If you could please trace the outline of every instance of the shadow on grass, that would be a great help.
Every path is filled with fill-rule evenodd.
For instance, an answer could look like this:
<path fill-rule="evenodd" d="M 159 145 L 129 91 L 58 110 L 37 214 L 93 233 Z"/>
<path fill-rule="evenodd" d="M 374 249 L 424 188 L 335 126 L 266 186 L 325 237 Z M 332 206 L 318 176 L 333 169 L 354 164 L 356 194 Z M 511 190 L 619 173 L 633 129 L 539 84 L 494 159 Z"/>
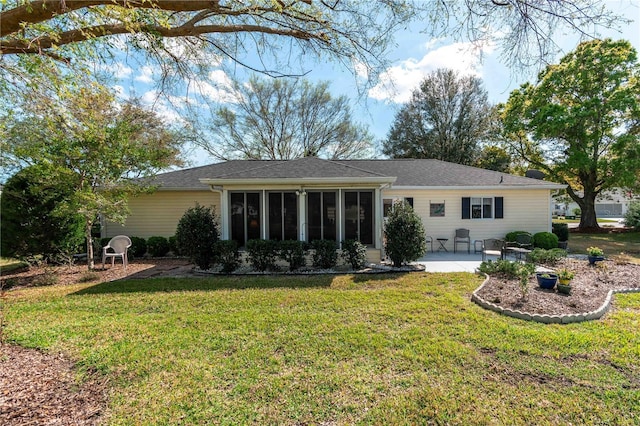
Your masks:
<path fill-rule="evenodd" d="M 140 279 L 125 279 L 100 283 L 73 293 L 70 295 L 104 294 L 113 293 L 131 293 L 142 292 L 147 293 L 162 292 L 231 290 L 256 289 L 299 288 L 330 288 L 335 275 L 287 276 L 244 276 L 225 276 L 201 278 L 162 278 Z"/>

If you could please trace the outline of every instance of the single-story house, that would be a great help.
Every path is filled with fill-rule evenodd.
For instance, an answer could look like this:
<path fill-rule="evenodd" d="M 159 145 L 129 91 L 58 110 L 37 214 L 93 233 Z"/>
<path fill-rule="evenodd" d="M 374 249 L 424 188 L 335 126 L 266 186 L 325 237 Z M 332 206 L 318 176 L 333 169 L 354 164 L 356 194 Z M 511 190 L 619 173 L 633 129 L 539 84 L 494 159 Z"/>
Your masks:
<path fill-rule="evenodd" d="M 384 219 L 395 200 L 406 200 L 421 218 L 427 233 L 436 244 L 436 238 L 446 238 L 445 247 L 452 250 L 455 228 L 469 228 L 471 241 L 502 236 L 511 231 L 522 230 L 530 232 L 551 231 L 552 190 L 565 188 L 559 184 L 430 159 L 352 160 L 326 160 L 313 157 L 291 160 L 235 160 L 160 174 L 152 180 L 158 191 L 130 199 L 131 213 L 124 225 L 109 223 L 103 225 L 103 236 L 109 237 L 121 234 L 146 238 L 157 235 L 168 237 L 174 235 L 178 221 L 186 210 L 198 203 L 204 206 L 214 206 L 220 220 L 221 238 L 236 240 L 242 247 L 248 239 L 298 239 L 302 241 L 321 239 L 357 239 L 367 246 L 369 261 L 379 261 L 382 255 Z"/>

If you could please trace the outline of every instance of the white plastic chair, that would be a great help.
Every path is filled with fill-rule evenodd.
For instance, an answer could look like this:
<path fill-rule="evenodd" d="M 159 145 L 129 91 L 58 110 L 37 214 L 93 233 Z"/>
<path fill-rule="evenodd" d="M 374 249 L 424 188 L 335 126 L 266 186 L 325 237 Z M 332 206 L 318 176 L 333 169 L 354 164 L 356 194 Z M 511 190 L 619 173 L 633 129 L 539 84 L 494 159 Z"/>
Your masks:
<path fill-rule="evenodd" d="M 109 242 L 103 249 L 102 263 L 103 265 L 103 270 L 105 266 L 105 261 L 107 257 L 111 257 L 113 267 L 115 263 L 115 258 L 120 256 L 122 259 L 125 271 L 128 263 L 127 250 L 132 244 L 131 240 L 128 236 L 120 235 L 112 238 Z M 112 252 L 107 251 L 111 248 Z"/>

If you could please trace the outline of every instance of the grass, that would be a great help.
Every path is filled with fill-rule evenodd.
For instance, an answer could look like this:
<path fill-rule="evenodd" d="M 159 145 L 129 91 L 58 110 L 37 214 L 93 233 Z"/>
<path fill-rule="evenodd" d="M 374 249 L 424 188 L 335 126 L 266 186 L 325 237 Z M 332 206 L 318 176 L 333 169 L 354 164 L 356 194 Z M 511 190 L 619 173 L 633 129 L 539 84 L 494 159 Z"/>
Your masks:
<path fill-rule="evenodd" d="M 640 294 L 615 296 L 617 308 L 600 321 L 561 326 L 525 322 L 486 311 L 470 302 L 470 294 L 482 280 L 473 274 L 411 274 L 404 275 L 283 277 L 246 277 L 195 279 L 156 279 L 34 288 L 10 292 L 6 334 L 11 341 L 26 346 L 71 353 L 83 371 L 96 371 L 109 377 L 111 385 L 107 424 L 122 424 L 476 424 L 606 424 L 631 425 L 640 423 Z"/>
<path fill-rule="evenodd" d="M 17 259 L 11 258 L 0 257 L 0 273 L 6 273 L 28 266 L 28 264 Z"/>
<path fill-rule="evenodd" d="M 587 247 L 596 246 L 603 249 L 607 257 L 611 257 L 637 264 L 640 264 L 640 232 L 611 233 L 593 234 L 584 234 L 571 232 L 569 236 L 569 248 L 571 253 L 581 253 L 586 254 Z"/>

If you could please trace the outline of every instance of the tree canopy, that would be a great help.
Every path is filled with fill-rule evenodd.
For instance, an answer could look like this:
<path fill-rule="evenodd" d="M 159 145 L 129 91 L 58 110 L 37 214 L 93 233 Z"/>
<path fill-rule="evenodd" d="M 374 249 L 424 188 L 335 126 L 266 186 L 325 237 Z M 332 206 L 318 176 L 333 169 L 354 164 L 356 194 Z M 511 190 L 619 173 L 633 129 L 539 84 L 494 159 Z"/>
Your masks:
<path fill-rule="evenodd" d="M 94 86 L 85 86 L 73 91 L 60 93 L 56 100 L 47 106 L 25 101 L 19 110 L 3 117 L 2 159 L 5 164 L 15 163 L 20 167 L 29 165 L 40 166 L 46 170 L 48 180 L 65 182 L 71 194 L 56 208 L 60 213 L 79 214 L 84 219 L 89 258 L 89 267 L 93 267 L 91 228 L 100 215 L 106 220 L 123 221 L 127 212 L 127 200 L 129 196 L 147 190 L 143 182 L 134 179 L 149 176 L 171 165 L 178 164 L 181 141 L 176 132 L 171 131 L 156 115 L 134 103 L 120 104 L 102 88 Z"/>
<path fill-rule="evenodd" d="M 535 85 L 528 83 L 512 92 L 506 105 L 502 105 L 502 116 L 506 134 L 516 152 L 533 166 L 545 172 L 550 179 L 567 184 L 567 193 L 581 208 L 580 228 L 598 228 L 594 204 L 596 196 L 606 190 L 637 184 L 638 171 L 640 167 L 640 135 L 634 130 L 640 116 L 640 68 L 635 50 L 628 41 L 606 39 L 581 43 L 575 50 L 541 72 Z"/>
<path fill-rule="evenodd" d="M 507 64 L 534 65 L 555 53 L 552 34 L 560 29 L 585 34 L 585 28 L 594 29 L 614 26 L 622 19 L 608 10 L 604 1 L 580 0 L 567 1 L 517 0 L 484 1 L 480 0 L 433 1 L 401 0 L 360 1 L 264 0 L 237 1 L 208 0 L 4 0 L 0 8 L 0 68 L 16 75 L 30 74 L 29 70 L 52 67 L 52 63 L 76 62 L 83 57 L 106 57 L 123 48 L 143 52 L 148 60 L 164 67 L 166 77 L 211 65 L 211 56 L 229 58 L 244 66 L 255 67 L 268 74 L 279 75 L 291 72 L 290 65 L 303 56 L 335 60 L 357 73 L 364 67 L 370 79 L 374 79 L 385 63 L 385 54 L 396 30 L 413 21 L 424 24 L 424 31 L 435 38 L 445 34 L 478 43 L 494 43 L 501 46 Z"/>
<path fill-rule="evenodd" d="M 396 116 L 383 149 L 383 153 L 393 158 L 432 158 L 462 164 L 470 165 L 475 163 L 478 153 L 480 143 L 489 139 L 493 114 L 492 107 L 488 102 L 486 90 L 482 86 L 481 80 L 471 76 L 462 76 L 452 70 L 439 69 L 426 77 L 412 95 L 411 101 L 402 107 Z"/>
<path fill-rule="evenodd" d="M 261 79 L 255 76 L 246 84 L 234 82 L 235 103 L 213 109 L 211 118 L 202 112 L 202 105 L 198 105 L 202 121 L 192 126 L 203 131 L 198 144 L 215 158 L 222 159 L 240 158 L 249 159 L 291 159 L 306 156 L 317 156 L 331 159 L 364 158 L 371 154 L 372 137 L 365 127 L 353 121 L 347 96 L 332 97 L 328 88 L 328 82 L 313 84 L 303 79 Z"/>

